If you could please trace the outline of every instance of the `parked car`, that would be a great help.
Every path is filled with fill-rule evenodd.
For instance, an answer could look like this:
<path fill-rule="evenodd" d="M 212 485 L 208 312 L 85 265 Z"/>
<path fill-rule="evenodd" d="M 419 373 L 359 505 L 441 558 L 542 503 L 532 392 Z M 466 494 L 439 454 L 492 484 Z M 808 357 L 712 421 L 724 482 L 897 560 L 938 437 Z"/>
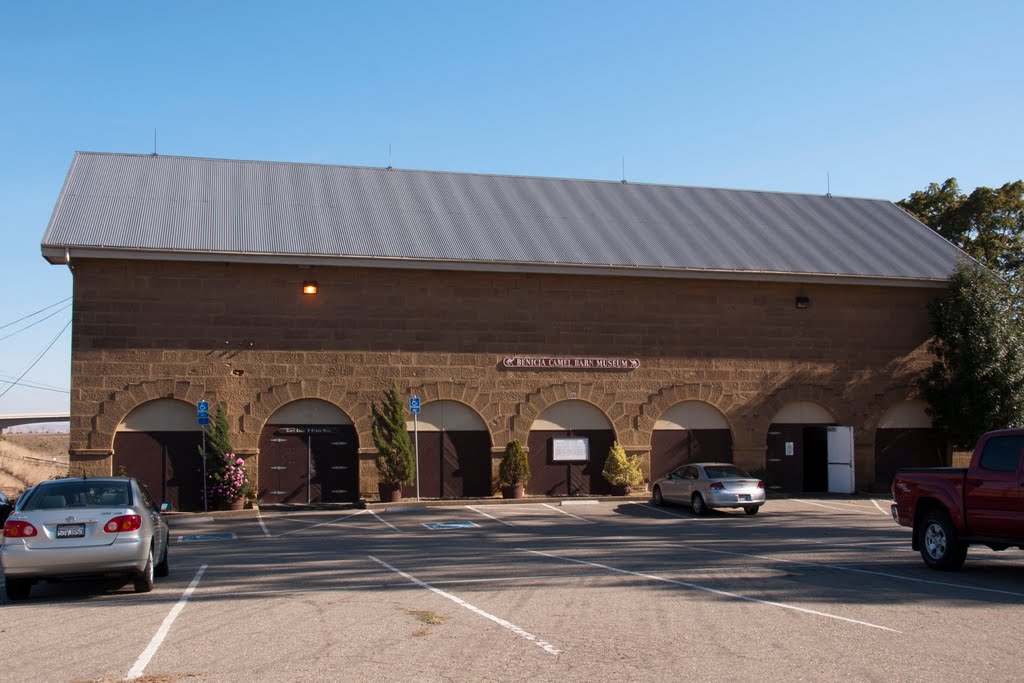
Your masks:
<path fill-rule="evenodd" d="M 3 523 L 7 518 L 13 509 L 13 505 L 7 496 L 0 491 L 0 523 Z"/>
<path fill-rule="evenodd" d="M 958 570 L 965 561 L 969 545 L 979 543 L 999 552 L 1013 546 L 1024 550 L 1024 429 L 1009 429 L 986 433 L 978 440 L 968 468 L 909 468 L 896 471 L 892 487 L 893 503 L 890 510 L 896 523 L 913 529 L 912 548 L 919 551 L 926 565 L 937 570 Z"/>
<path fill-rule="evenodd" d="M 146 488 L 133 478 L 113 477 L 109 478 L 70 478 L 47 481 L 38 484 L 4 523 L 4 541 L 0 548 L 0 564 L 3 568 L 7 595 L 12 600 L 26 599 L 36 581 L 89 576 L 131 576 L 136 592 L 147 592 L 153 589 L 154 577 L 163 577 L 169 573 L 168 552 L 169 531 L 157 505 Z"/>
<path fill-rule="evenodd" d="M 656 482 L 653 487 L 653 503 L 660 506 L 668 502 L 690 505 L 696 515 L 705 515 L 710 509 L 725 508 L 742 508 L 748 516 L 756 514 L 765 502 L 765 489 L 763 481 L 749 475 L 730 463 L 693 463 L 681 467 Z"/>

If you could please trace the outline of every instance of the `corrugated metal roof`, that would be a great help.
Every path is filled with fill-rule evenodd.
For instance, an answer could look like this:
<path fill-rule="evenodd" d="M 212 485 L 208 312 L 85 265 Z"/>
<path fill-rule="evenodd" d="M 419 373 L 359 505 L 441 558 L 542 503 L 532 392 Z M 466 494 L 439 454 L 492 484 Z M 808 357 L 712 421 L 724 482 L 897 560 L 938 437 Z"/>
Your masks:
<path fill-rule="evenodd" d="M 689 273 L 786 274 L 942 281 L 949 277 L 961 252 L 890 202 L 882 200 L 611 182 L 307 164 L 119 154 L 77 153 L 42 243 L 44 253 L 83 251 L 90 256 L 124 257 L 126 252 L 173 253 L 171 258 L 188 258 L 188 254 L 281 257 L 395 259 L 507 269 L 511 265 L 604 267 Z"/>

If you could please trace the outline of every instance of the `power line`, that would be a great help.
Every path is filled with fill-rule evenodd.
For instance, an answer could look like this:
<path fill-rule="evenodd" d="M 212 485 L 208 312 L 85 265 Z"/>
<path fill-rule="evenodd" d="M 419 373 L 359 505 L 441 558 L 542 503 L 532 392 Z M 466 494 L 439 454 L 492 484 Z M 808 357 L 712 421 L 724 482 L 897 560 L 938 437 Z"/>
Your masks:
<path fill-rule="evenodd" d="M 43 351 L 39 353 L 29 366 L 20 374 L 14 382 L 9 384 L 0 394 L 0 398 L 7 394 L 14 385 L 21 381 L 24 377 L 43 357 L 64 333 L 72 322 L 69 320 L 57 335 L 51 341 Z"/>
<path fill-rule="evenodd" d="M 3 341 L 24 331 L 49 319 L 70 307 L 72 304 L 68 304 L 52 313 L 22 328 L 3 337 L 0 337 L 0 341 Z"/>
<path fill-rule="evenodd" d="M 49 309 L 68 301 L 73 297 L 68 297 L 44 308 L 4 325 L 0 325 L 0 330 L 10 326 L 39 314 Z"/>
<path fill-rule="evenodd" d="M 43 386 L 28 382 L 19 382 L 15 380 L 0 379 L 0 384 L 8 384 L 14 386 L 18 386 L 26 388 L 49 391 L 52 392 L 70 394 L 70 390 L 64 389 L 54 388 Z"/>
<path fill-rule="evenodd" d="M 49 389 L 56 391 L 70 391 L 62 387 L 56 386 L 33 380 L 19 383 L 23 386 L 29 386 L 33 388 Z M 8 375 L 4 373 L 0 373 L 0 383 L 9 383 L 17 381 L 12 375 Z"/>

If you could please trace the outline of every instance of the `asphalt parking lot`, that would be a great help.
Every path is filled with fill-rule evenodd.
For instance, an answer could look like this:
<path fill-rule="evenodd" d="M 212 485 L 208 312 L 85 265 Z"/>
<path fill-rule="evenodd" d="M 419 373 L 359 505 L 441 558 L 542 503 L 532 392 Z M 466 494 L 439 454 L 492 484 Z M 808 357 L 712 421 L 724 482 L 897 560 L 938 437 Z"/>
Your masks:
<path fill-rule="evenodd" d="M 398 511 L 360 510 L 269 512 L 246 518 L 194 517 L 174 527 L 170 574 L 149 595 L 94 581 L 36 585 L 29 601 L 2 605 L 3 678 L 22 681 L 92 681 L 134 678 L 145 681 L 383 681 L 748 680 L 930 680 L 963 677 L 1018 681 L 1020 638 L 1024 623 L 1024 552 L 972 549 L 964 572 L 949 574 L 928 570 L 909 546 L 909 531 L 892 523 L 884 500 L 858 499 L 771 499 L 757 517 L 730 510 L 699 519 L 686 508 L 656 508 L 644 503 L 485 505 Z"/>

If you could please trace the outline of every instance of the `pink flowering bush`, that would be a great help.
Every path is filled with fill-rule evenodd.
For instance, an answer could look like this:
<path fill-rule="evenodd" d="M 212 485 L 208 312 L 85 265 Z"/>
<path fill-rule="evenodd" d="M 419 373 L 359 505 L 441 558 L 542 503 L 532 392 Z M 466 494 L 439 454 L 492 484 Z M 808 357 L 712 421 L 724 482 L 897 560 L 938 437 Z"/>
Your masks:
<path fill-rule="evenodd" d="M 251 487 L 243 459 L 237 457 L 232 453 L 226 453 L 224 459 L 224 463 L 222 467 L 208 472 L 208 489 L 211 503 L 215 506 L 227 505 L 250 495 Z"/>

